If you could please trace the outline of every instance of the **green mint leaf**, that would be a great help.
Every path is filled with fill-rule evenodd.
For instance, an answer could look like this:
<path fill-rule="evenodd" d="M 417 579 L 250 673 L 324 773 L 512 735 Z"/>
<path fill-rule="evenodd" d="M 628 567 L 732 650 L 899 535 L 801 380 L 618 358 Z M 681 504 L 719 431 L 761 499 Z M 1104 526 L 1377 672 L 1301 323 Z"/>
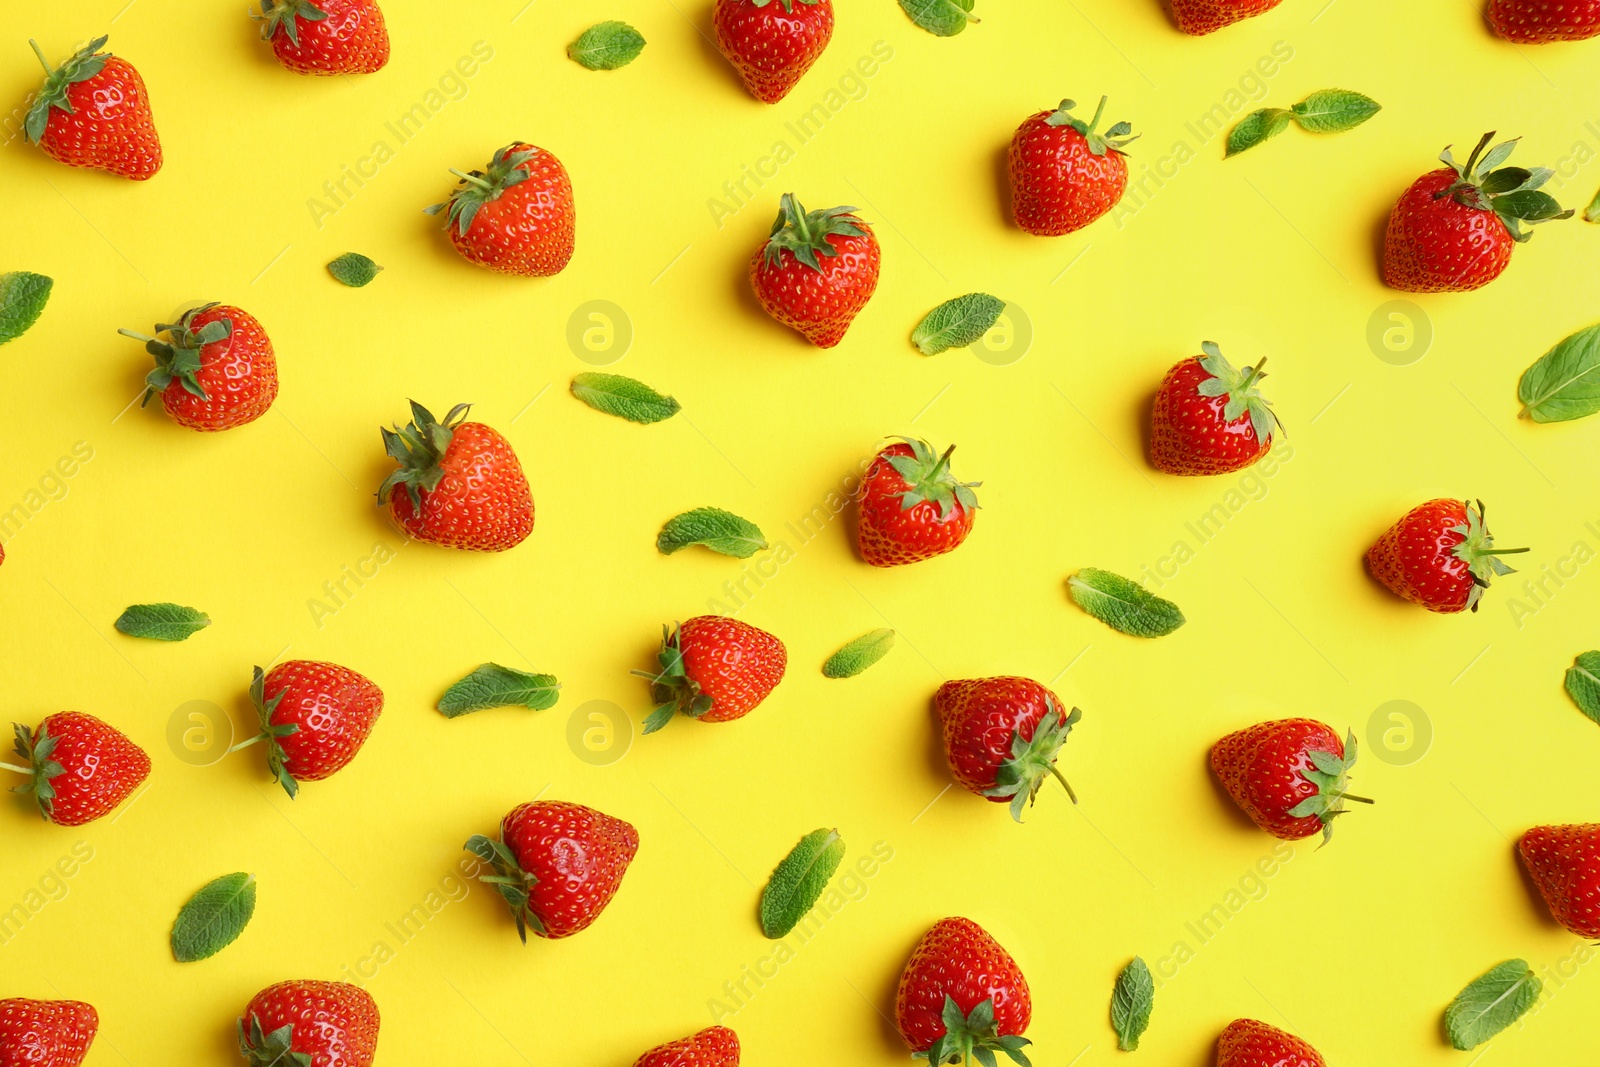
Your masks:
<path fill-rule="evenodd" d="M 485 663 L 449 687 L 438 703 L 438 710 L 448 718 L 455 718 L 477 711 L 501 707 L 521 706 L 536 710 L 545 710 L 555 705 L 558 699 L 560 684 L 553 675 L 524 672 L 493 663 Z"/>
<path fill-rule="evenodd" d="M 701 545 L 717 553 L 744 559 L 769 546 L 758 526 L 743 518 L 718 508 L 704 507 L 684 512 L 668 520 L 658 535 L 656 546 L 661 553 L 669 555 L 692 545 Z"/>
<path fill-rule="evenodd" d="M 1585 220 L 1592 223 L 1600 223 L 1600 192 L 1597 192 L 1596 196 L 1585 211 L 1584 216 Z"/>
<path fill-rule="evenodd" d="M 585 31 L 566 48 L 568 57 L 590 70 L 613 70 L 629 64 L 639 56 L 646 42 L 638 31 L 623 21 L 602 21 Z"/>
<path fill-rule="evenodd" d="M 1565 677 L 1565 689 L 1578 708 L 1593 721 L 1600 724 L 1600 651 L 1589 651 L 1578 656 L 1573 667 L 1567 669 Z"/>
<path fill-rule="evenodd" d="M 17 271 L 0 274 L 0 345 L 13 340 L 25 333 L 37 320 L 44 309 L 53 285 L 52 278 L 29 272 Z"/>
<path fill-rule="evenodd" d="M 335 279 L 349 287 L 362 287 L 370 283 L 384 267 L 361 253 L 348 252 L 336 258 L 327 264 L 327 269 Z"/>
<path fill-rule="evenodd" d="M 169 642 L 183 641 L 212 623 L 207 614 L 192 608 L 170 603 L 129 606 L 114 623 L 115 629 L 129 636 Z"/>
<path fill-rule="evenodd" d="M 254 876 L 246 873 L 234 873 L 214 880 L 195 893 L 180 911 L 171 932 L 171 946 L 174 957 L 179 963 L 199 961 L 213 956 L 236 940 L 252 918 L 256 903 L 257 885 Z"/>
<path fill-rule="evenodd" d="M 1360 93 L 1341 89 L 1329 89 L 1312 93 L 1303 101 L 1293 106 L 1294 117 L 1302 128 L 1312 133 L 1335 133 L 1350 130 L 1367 121 L 1381 110 L 1381 105 L 1374 100 Z"/>
<path fill-rule="evenodd" d="M 823 668 L 823 673 L 827 678 L 837 679 L 854 677 L 881 660 L 894 645 L 895 630 L 884 628 L 871 631 L 845 644 L 828 659 Z"/>
<path fill-rule="evenodd" d="M 1128 635 L 1149 638 L 1167 635 L 1182 626 L 1186 620 L 1181 611 L 1174 603 L 1156 596 L 1131 580 L 1098 568 L 1084 568 L 1068 579 L 1070 597 L 1085 611 L 1110 627 Z"/>
<path fill-rule="evenodd" d="M 917 26 L 937 36 L 948 37 L 962 32 L 969 22 L 981 21 L 971 14 L 975 0 L 899 0 L 900 6 Z"/>
<path fill-rule="evenodd" d="M 1600 323 L 1580 331 L 1560 342 L 1525 371 L 1519 382 L 1518 397 L 1524 406 L 1521 414 L 1539 423 L 1566 421 L 1587 416 L 1600 411 Z"/>
<path fill-rule="evenodd" d="M 794 929 L 816 903 L 845 855 L 845 844 L 836 829 L 819 829 L 805 836 L 775 869 L 761 897 L 759 917 L 763 933 L 770 939 L 781 939 Z"/>
<path fill-rule="evenodd" d="M 1542 983 L 1525 960 L 1513 959 L 1498 964 L 1464 988 L 1445 1010 L 1445 1027 L 1452 1046 L 1458 1050 L 1469 1050 L 1487 1041 L 1514 1023 L 1531 1008 L 1541 995 Z"/>
<path fill-rule="evenodd" d="M 928 313 L 915 329 L 911 340 L 924 355 L 934 355 L 951 348 L 966 347 L 978 341 L 995 325 L 1006 303 L 993 296 L 982 293 L 972 293 L 946 301 Z"/>
<path fill-rule="evenodd" d="M 1114 1028 L 1118 1036 L 1118 1047 L 1123 1051 L 1137 1051 L 1140 1038 L 1148 1026 L 1153 1006 L 1154 988 L 1152 975 L 1142 958 L 1135 956 L 1120 974 L 1114 987 L 1111 1005 L 1111 1015 Z"/>
<path fill-rule="evenodd" d="M 1226 146 L 1225 156 L 1230 157 L 1250 149 L 1283 132 L 1291 123 L 1291 113 L 1283 109 L 1267 108 L 1250 113 L 1230 131 Z"/>
<path fill-rule="evenodd" d="M 650 424 L 667 419 L 681 410 L 681 405 L 672 397 L 662 395 L 643 383 L 621 375 L 593 372 L 579 373 L 573 380 L 571 390 L 575 397 L 596 410 L 642 424 Z"/>

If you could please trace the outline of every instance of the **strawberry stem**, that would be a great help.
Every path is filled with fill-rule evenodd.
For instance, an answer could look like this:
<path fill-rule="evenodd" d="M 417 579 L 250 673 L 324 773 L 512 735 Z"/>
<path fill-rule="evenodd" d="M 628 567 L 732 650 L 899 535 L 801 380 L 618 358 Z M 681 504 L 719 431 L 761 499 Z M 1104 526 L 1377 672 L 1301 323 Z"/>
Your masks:
<path fill-rule="evenodd" d="M 34 772 L 31 768 L 26 768 L 16 765 L 4 762 L 0 762 L 0 769 L 8 770 L 17 773 L 33 776 Z"/>
<path fill-rule="evenodd" d="M 55 70 L 51 66 L 48 60 L 34 39 L 30 39 L 29 44 L 47 73 L 54 76 Z"/>
<path fill-rule="evenodd" d="M 1060 783 L 1066 791 L 1072 803 L 1077 804 L 1078 800 L 1075 791 L 1053 763 L 1049 767 L 1049 771 Z"/>
<path fill-rule="evenodd" d="M 1515 554 L 1524 553 L 1531 550 L 1526 547 L 1521 548 L 1511 548 L 1507 549 L 1497 548 L 1482 549 L 1478 550 L 1478 555 L 1494 555 Z"/>
<path fill-rule="evenodd" d="M 1338 798 L 1362 803 L 1370 805 L 1375 805 L 1375 801 L 1371 799 L 1345 792 L 1337 794 Z"/>
<path fill-rule="evenodd" d="M 455 168 L 450 168 L 449 172 L 464 181 L 476 186 L 486 191 L 494 191 L 493 185 L 487 180 L 459 170 Z"/>
<path fill-rule="evenodd" d="M 1262 375 L 1261 369 L 1266 362 L 1266 358 L 1262 358 L 1256 365 L 1247 367 L 1245 375 L 1239 387 L 1240 391 L 1247 390 L 1253 382 L 1259 379 Z"/>
<path fill-rule="evenodd" d="M 1108 101 L 1108 96 L 1103 95 L 1089 124 L 1089 128 L 1091 132 L 1097 129 Z"/>
<path fill-rule="evenodd" d="M 240 751 L 267 739 L 270 736 L 264 732 L 228 748 L 228 753 L 232 753 Z"/>

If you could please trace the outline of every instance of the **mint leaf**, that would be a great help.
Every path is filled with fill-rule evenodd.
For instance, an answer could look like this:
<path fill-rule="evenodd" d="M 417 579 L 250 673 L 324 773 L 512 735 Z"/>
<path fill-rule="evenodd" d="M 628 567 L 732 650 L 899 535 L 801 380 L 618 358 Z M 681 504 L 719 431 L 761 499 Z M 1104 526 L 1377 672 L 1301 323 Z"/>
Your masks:
<path fill-rule="evenodd" d="M 1565 689 L 1578 708 L 1593 721 L 1600 724 L 1600 651 L 1589 651 L 1578 656 L 1573 667 L 1568 668 L 1565 677 Z"/>
<path fill-rule="evenodd" d="M 335 279 L 349 287 L 362 287 L 370 283 L 383 268 L 368 257 L 359 253 L 348 252 L 327 263 L 327 269 Z"/>
<path fill-rule="evenodd" d="M 597 372 L 579 373 L 573 380 L 571 390 L 574 396 L 596 410 L 642 424 L 650 424 L 667 419 L 681 410 L 681 405 L 672 397 L 663 395 L 640 382 L 624 376 Z"/>
<path fill-rule="evenodd" d="M 1585 220 L 1592 223 L 1600 223 L 1600 192 L 1597 192 L 1596 196 L 1585 211 L 1584 216 Z"/>
<path fill-rule="evenodd" d="M 874 630 L 847 643 L 832 655 L 824 665 L 823 672 L 826 677 L 836 679 L 854 677 L 881 660 L 894 645 L 895 630 L 884 628 Z"/>
<path fill-rule="evenodd" d="M 1118 1047 L 1123 1051 L 1137 1051 L 1140 1038 L 1148 1026 L 1153 1006 L 1154 987 L 1151 973 L 1142 958 L 1135 956 L 1120 974 L 1114 987 L 1111 1008 L 1113 1026 L 1118 1035 Z"/>
<path fill-rule="evenodd" d="M 238 938 L 252 918 L 256 903 L 257 887 L 254 875 L 235 873 L 218 878 L 202 888 L 182 907 L 171 931 L 171 950 L 179 963 L 199 961 L 215 955 Z"/>
<path fill-rule="evenodd" d="M 455 718 L 477 711 L 500 707 L 521 706 L 536 710 L 544 710 L 556 705 L 561 685 L 553 675 L 524 672 L 493 663 L 481 665 L 459 681 L 450 686 L 436 706 L 447 718 Z"/>
<path fill-rule="evenodd" d="M 1282 133 L 1291 123 L 1292 113 L 1284 109 L 1266 108 L 1250 113 L 1230 131 L 1226 146 L 1225 156 L 1230 157 L 1254 147 Z"/>
<path fill-rule="evenodd" d="M 117 630 L 129 636 L 169 642 L 182 641 L 211 624 L 210 616 L 196 609 L 170 603 L 129 606 L 113 624 Z"/>
<path fill-rule="evenodd" d="M 1523 959 L 1511 959 L 1495 966 L 1464 988 L 1446 1009 L 1444 1015 L 1446 1031 L 1453 1047 L 1463 1051 L 1472 1049 L 1498 1034 L 1524 1015 L 1541 996 L 1542 982 Z"/>
<path fill-rule="evenodd" d="M 900 5 L 913 22 L 921 28 L 940 37 L 948 37 L 962 32 L 968 23 L 982 21 L 971 14 L 975 0 L 899 0 Z"/>
<path fill-rule="evenodd" d="M 1186 620 L 1177 605 L 1151 593 L 1133 581 L 1097 568 L 1084 568 L 1068 579 L 1070 597 L 1085 611 L 1110 627 L 1128 635 L 1149 638 L 1167 635 L 1183 625 Z"/>
<path fill-rule="evenodd" d="M 599 23 L 584 31 L 567 49 L 567 56 L 590 70 L 612 70 L 626 65 L 638 57 L 646 42 L 640 32 L 624 22 L 612 20 Z"/>
<path fill-rule="evenodd" d="M 770 940 L 784 938 L 814 906 L 845 855 L 845 845 L 837 830 L 819 829 L 805 836 L 775 869 L 761 897 L 759 918 L 763 932 Z"/>
<path fill-rule="evenodd" d="M 1006 303 L 993 296 L 982 293 L 973 293 L 946 301 L 928 313 L 915 329 L 911 340 L 924 355 L 933 355 L 951 348 L 965 347 L 978 341 L 995 325 Z"/>
<path fill-rule="evenodd" d="M 1292 108 L 1294 116 L 1301 128 L 1314 133 L 1335 133 L 1350 130 L 1367 121 L 1381 110 L 1381 105 L 1374 100 L 1358 92 L 1338 89 L 1316 91 Z"/>
<path fill-rule="evenodd" d="M 53 285 L 52 278 L 30 272 L 18 271 L 0 274 L 0 345 L 13 340 L 25 333 L 37 320 L 44 309 Z"/>
<path fill-rule="evenodd" d="M 701 545 L 721 554 L 741 558 L 747 558 L 768 546 L 759 527 L 743 518 L 718 508 L 704 507 L 684 512 L 668 520 L 658 535 L 656 546 L 661 553 L 669 555 L 692 545 Z"/>
<path fill-rule="evenodd" d="M 1600 323 L 1580 331 L 1560 342 L 1525 371 L 1519 382 L 1518 398 L 1524 404 L 1522 415 L 1540 423 L 1567 421 L 1600 412 Z"/>

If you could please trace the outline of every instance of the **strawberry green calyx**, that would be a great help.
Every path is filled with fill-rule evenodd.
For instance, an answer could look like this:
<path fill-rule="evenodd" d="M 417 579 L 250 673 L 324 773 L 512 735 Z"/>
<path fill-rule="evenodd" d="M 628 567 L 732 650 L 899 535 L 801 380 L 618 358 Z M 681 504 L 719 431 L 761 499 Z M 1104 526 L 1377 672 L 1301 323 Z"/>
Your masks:
<path fill-rule="evenodd" d="M 995 786 L 984 791 L 984 796 L 1010 798 L 1010 811 L 1015 821 L 1021 822 L 1023 809 L 1032 803 L 1045 778 L 1052 776 L 1061 784 L 1074 804 L 1078 802 L 1075 792 L 1056 766 L 1056 759 L 1073 726 L 1081 719 L 1082 711 L 1074 706 L 1064 719 L 1059 707 L 1052 698 L 1047 698 L 1048 710 L 1037 726 L 1031 740 L 1025 740 L 1018 731 L 1013 733 L 1010 757 L 1002 763 L 997 772 Z"/>
<path fill-rule="evenodd" d="M 479 880 L 494 887 L 506 901 L 513 915 L 521 941 L 526 945 L 528 928 L 532 927 L 536 934 L 544 936 L 545 925 L 530 908 L 530 890 L 539 881 L 535 875 L 523 869 L 517 859 L 504 844 L 482 835 L 473 835 L 465 844 L 465 849 L 491 868 L 494 873 L 479 875 Z"/>
<path fill-rule="evenodd" d="M 856 207 L 844 206 L 808 212 L 792 193 L 784 193 L 780 199 L 780 207 L 764 250 L 766 263 L 770 266 L 779 264 L 782 251 L 788 251 L 802 264 L 820 272 L 821 268 L 818 256 L 830 257 L 838 254 L 826 238 L 831 235 L 866 236 L 862 220 L 854 215 Z"/>
<path fill-rule="evenodd" d="M 678 623 L 669 628 L 663 626 L 663 641 L 657 658 L 662 670 L 658 672 L 632 671 L 634 675 L 648 679 L 652 684 L 652 698 L 657 707 L 644 721 L 643 732 L 647 734 L 655 732 L 664 727 L 679 712 L 691 718 L 699 718 L 711 710 L 714 702 L 687 673 L 681 649 L 681 631 Z"/>
<path fill-rule="evenodd" d="M 1103 95 L 1093 117 L 1087 124 L 1070 113 L 1078 105 L 1072 99 L 1063 99 L 1058 109 L 1045 119 L 1047 125 L 1056 127 L 1069 126 L 1084 137 L 1092 154 L 1096 156 L 1104 156 L 1109 149 L 1124 154 L 1124 146 L 1137 139 L 1139 135 L 1132 135 L 1132 125 L 1126 121 L 1119 121 L 1101 134 L 1096 131 L 1109 98 Z"/>
<path fill-rule="evenodd" d="M 283 787 L 291 799 L 297 798 L 298 782 L 286 766 L 287 756 L 278 739 L 297 733 L 300 727 L 296 724 L 273 724 L 272 717 L 285 694 L 281 692 L 269 701 L 265 698 L 263 669 L 256 665 L 250 690 L 250 699 L 256 711 L 262 732 L 230 748 L 229 753 L 236 752 L 261 742 L 266 742 L 268 749 L 268 766 L 273 778 Z"/>
<path fill-rule="evenodd" d="M 31 143 L 38 144 L 45 130 L 51 107 L 74 114 L 68 95 L 69 86 L 89 79 L 100 73 L 110 55 L 98 52 L 108 41 L 107 35 L 93 40 L 76 52 L 59 67 L 52 68 L 38 44 L 30 39 L 29 43 L 48 74 L 45 81 L 29 110 L 25 122 L 26 136 Z"/>
<path fill-rule="evenodd" d="M 210 398 L 196 377 L 202 365 L 201 354 L 203 346 L 229 338 L 233 330 L 232 320 L 227 318 L 214 320 L 196 330 L 191 327 L 195 318 L 218 305 L 213 302 L 190 309 L 182 315 L 178 323 L 158 323 L 155 328 L 157 335 L 167 334 L 167 341 L 125 329 L 117 330 L 120 334 L 143 342 L 147 351 L 154 357 L 157 365 L 146 377 L 146 390 L 141 401 L 141 407 L 147 405 L 154 396 L 165 391 L 175 380 L 187 392 L 203 400 Z"/>
<path fill-rule="evenodd" d="M 420 492 L 424 490 L 431 491 L 437 487 L 443 476 L 440 460 L 452 440 L 454 428 L 464 419 L 471 404 L 458 404 L 450 409 L 442 422 L 427 409 L 414 401 L 409 401 L 414 419 L 408 424 L 393 430 L 380 428 L 386 453 L 401 465 L 381 483 L 377 496 L 380 504 L 387 503 L 395 487 L 405 487 L 415 508 L 421 508 Z"/>
<path fill-rule="evenodd" d="M 1258 442 L 1264 445 L 1275 430 L 1280 429 L 1281 425 L 1268 400 L 1260 394 L 1256 386 L 1266 374 L 1262 370 L 1265 359 L 1240 371 L 1234 368 L 1222 354 L 1216 342 L 1204 341 L 1201 347 L 1205 354 L 1200 361 L 1201 366 L 1211 376 L 1199 385 L 1198 390 L 1205 397 L 1228 397 L 1224 410 L 1224 419 L 1230 423 L 1248 413 Z"/>
<path fill-rule="evenodd" d="M 292 45 L 298 47 L 298 20 L 319 21 L 328 18 L 328 13 L 309 0 L 262 0 L 259 14 L 251 13 L 251 18 L 259 24 L 262 40 L 269 40 L 281 29 Z"/>
<path fill-rule="evenodd" d="M 458 186 L 446 201 L 423 209 L 432 216 L 446 211 L 446 229 L 454 225 L 461 236 L 465 236 L 481 206 L 497 199 L 508 189 L 530 178 L 531 174 L 525 164 L 537 153 L 528 150 L 516 151 L 519 141 L 496 151 L 487 169 L 464 172 L 451 168 L 450 172 L 459 178 Z"/>
<path fill-rule="evenodd" d="M 15 737 L 14 750 L 24 765 L 0 763 L 0 767 L 29 776 L 29 780 L 11 791 L 35 797 L 41 816 L 48 820 L 53 815 L 53 801 L 57 793 L 50 780 L 64 773 L 63 765 L 51 758 L 60 738 L 50 736 L 47 729 L 42 729 L 36 743 L 32 732 L 24 724 L 14 724 Z"/>
<path fill-rule="evenodd" d="M 1330 751 L 1313 750 L 1308 753 L 1314 767 L 1300 772 L 1305 779 L 1318 787 L 1318 793 L 1302 801 L 1287 813 L 1296 818 L 1315 816 L 1322 822 L 1323 844 L 1331 840 L 1333 819 L 1346 812 L 1345 801 L 1353 801 L 1370 805 L 1375 801 L 1348 793 L 1349 772 L 1357 760 L 1357 744 L 1353 731 L 1347 731 L 1343 759 Z"/>
<path fill-rule="evenodd" d="M 259 1017 L 252 1012 L 248 1031 L 242 1018 L 237 1021 L 240 1053 L 251 1067 L 311 1067 L 313 1060 L 311 1054 L 292 1051 L 294 1024 L 287 1024 L 269 1033 L 264 1031 Z"/>
<path fill-rule="evenodd" d="M 1514 573 L 1514 569 L 1499 559 L 1501 555 L 1525 553 L 1529 548 L 1499 549 L 1494 547 L 1492 535 L 1486 526 L 1484 504 L 1479 500 L 1475 502 L 1462 501 L 1467 518 L 1466 524 L 1450 528 L 1452 532 L 1462 535 L 1462 540 L 1452 549 L 1453 555 L 1467 564 L 1473 584 L 1467 604 L 1473 612 L 1477 611 L 1483 590 L 1489 587 L 1492 577 Z"/>
<path fill-rule="evenodd" d="M 995 1053 L 1002 1053 L 1022 1067 L 1029 1067 L 1030 1061 L 1021 1050 L 1032 1043 L 1028 1039 L 1015 1035 L 1000 1035 L 995 1021 L 993 999 L 987 999 L 976 1005 L 969 1014 L 964 1015 L 955 1000 L 947 994 L 942 1011 L 942 1019 L 946 1031 L 927 1050 L 913 1054 L 913 1059 L 925 1059 L 930 1067 L 947 1064 L 968 1064 L 975 1058 L 980 1064 L 993 1065 L 996 1061 Z"/>
<path fill-rule="evenodd" d="M 1456 173 L 1458 180 L 1434 195 L 1436 200 L 1450 195 L 1459 203 L 1470 208 L 1493 211 L 1518 243 L 1526 242 L 1532 236 L 1520 225 L 1570 218 L 1576 213 L 1570 209 L 1563 210 L 1555 198 L 1540 190 L 1555 174 L 1550 168 L 1501 167 L 1518 143 L 1518 138 L 1506 141 L 1484 151 L 1496 134 L 1492 130 L 1481 137 L 1465 164 L 1457 164 L 1448 145 L 1438 158 Z"/>
<path fill-rule="evenodd" d="M 908 510 L 925 501 L 931 501 L 939 507 L 941 523 L 955 517 L 957 502 L 970 511 L 979 507 L 972 489 L 982 486 L 982 482 L 964 483 L 956 480 L 950 468 L 950 458 L 955 446 L 951 445 L 942 455 L 936 456 L 928 442 L 919 439 L 901 438 L 912 450 L 912 456 L 890 456 L 886 460 L 907 484 L 907 490 L 901 494 L 901 510 Z"/>

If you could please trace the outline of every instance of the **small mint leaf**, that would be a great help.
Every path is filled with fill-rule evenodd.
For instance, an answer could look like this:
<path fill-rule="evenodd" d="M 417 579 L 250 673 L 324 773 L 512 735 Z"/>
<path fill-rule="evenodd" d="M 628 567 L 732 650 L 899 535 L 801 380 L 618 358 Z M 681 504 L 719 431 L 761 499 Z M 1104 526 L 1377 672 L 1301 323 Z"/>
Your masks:
<path fill-rule="evenodd" d="M 1600 192 L 1597 192 L 1596 196 L 1585 211 L 1584 215 L 1584 219 L 1591 223 L 1600 223 Z"/>
<path fill-rule="evenodd" d="M 22 336 L 37 320 L 47 303 L 54 281 L 46 276 L 23 271 L 0 274 L 0 345 Z"/>
<path fill-rule="evenodd" d="M 646 42 L 638 30 L 623 22 L 612 20 L 600 22 L 585 31 L 567 47 L 567 56 L 589 70 L 613 70 L 629 64 L 639 56 Z"/>
<path fill-rule="evenodd" d="M 115 628 L 128 636 L 170 642 L 182 641 L 211 624 L 210 616 L 196 609 L 169 603 L 130 606 L 114 623 Z"/>
<path fill-rule="evenodd" d="M 1068 579 L 1069 594 L 1080 607 L 1100 621 L 1122 633 L 1137 637 L 1154 638 L 1172 633 L 1186 622 L 1180 609 L 1172 602 L 1156 596 L 1133 581 L 1099 568 L 1083 568 Z"/>
<path fill-rule="evenodd" d="M 761 897 L 759 916 L 763 933 L 771 940 L 781 939 L 794 929 L 820 898 L 829 880 L 837 870 L 845 853 L 845 845 L 837 830 L 823 828 L 806 835 L 775 869 Z"/>
<path fill-rule="evenodd" d="M 717 553 L 744 559 L 769 546 L 761 531 L 754 523 L 727 511 L 711 507 L 703 507 L 681 513 L 666 522 L 658 535 L 656 546 L 661 553 L 669 555 L 693 545 L 701 545 Z"/>
<path fill-rule="evenodd" d="M 555 705 L 559 696 L 560 683 L 551 675 L 525 672 L 493 663 L 485 663 L 449 687 L 438 703 L 438 710 L 448 718 L 455 718 L 477 711 L 501 707 L 521 706 L 536 710 L 545 710 Z"/>
<path fill-rule="evenodd" d="M 1573 667 L 1568 668 L 1565 677 L 1565 689 L 1578 708 L 1593 721 L 1600 724 L 1600 651 L 1589 651 L 1578 656 Z"/>
<path fill-rule="evenodd" d="M 1153 1008 L 1154 987 L 1152 974 L 1142 958 L 1135 956 L 1119 975 L 1114 987 L 1111 1008 L 1112 1023 L 1118 1036 L 1118 1049 L 1129 1052 L 1138 1050 L 1140 1038 L 1148 1026 Z"/>
<path fill-rule="evenodd" d="M 946 37 L 958 34 L 964 30 L 969 22 L 981 21 L 971 14 L 975 0 L 899 0 L 900 6 L 917 26 L 937 36 Z"/>
<path fill-rule="evenodd" d="M 845 644 L 828 659 L 823 668 L 823 674 L 830 679 L 840 679 L 854 677 L 880 661 L 894 646 L 895 630 L 884 628 L 874 630 Z"/>
<path fill-rule="evenodd" d="M 928 313 L 915 329 L 911 340 L 924 355 L 934 355 L 951 348 L 966 347 L 978 341 L 994 326 L 1005 306 L 1005 301 L 984 293 L 972 293 L 946 301 Z"/>
<path fill-rule="evenodd" d="M 573 380 L 571 390 L 575 397 L 596 410 L 642 424 L 650 424 L 667 419 L 681 410 L 681 405 L 672 397 L 662 395 L 643 383 L 621 375 L 594 372 L 579 373 Z"/>
<path fill-rule="evenodd" d="M 1250 149 L 1283 132 L 1290 125 L 1291 113 L 1283 109 L 1267 108 L 1250 113 L 1230 131 L 1226 146 L 1225 156 L 1230 157 Z"/>
<path fill-rule="evenodd" d="M 1523 404 L 1523 415 L 1538 423 L 1568 421 L 1600 412 L 1600 323 L 1582 330 L 1563 340 L 1527 369 L 1519 381 L 1518 398 Z"/>
<path fill-rule="evenodd" d="M 246 873 L 235 873 L 218 878 L 200 889 L 181 909 L 171 932 L 171 946 L 174 957 L 179 963 L 199 961 L 213 956 L 236 940 L 252 918 L 256 903 L 257 887 L 254 876 Z"/>
<path fill-rule="evenodd" d="M 1382 108 L 1379 103 L 1361 93 L 1339 89 L 1329 89 L 1312 93 L 1303 101 L 1293 106 L 1295 119 L 1303 129 L 1315 133 L 1336 133 L 1353 129 L 1373 117 Z"/>
<path fill-rule="evenodd" d="M 1445 1010 L 1445 1028 L 1452 1046 L 1461 1051 L 1469 1050 L 1487 1041 L 1517 1021 L 1536 1003 L 1542 992 L 1542 982 L 1523 959 L 1512 959 L 1498 964 L 1466 986 Z"/>
<path fill-rule="evenodd" d="M 359 253 L 348 252 L 327 263 L 327 269 L 334 278 L 346 286 L 358 288 L 369 284 L 383 268 L 368 257 Z"/>

